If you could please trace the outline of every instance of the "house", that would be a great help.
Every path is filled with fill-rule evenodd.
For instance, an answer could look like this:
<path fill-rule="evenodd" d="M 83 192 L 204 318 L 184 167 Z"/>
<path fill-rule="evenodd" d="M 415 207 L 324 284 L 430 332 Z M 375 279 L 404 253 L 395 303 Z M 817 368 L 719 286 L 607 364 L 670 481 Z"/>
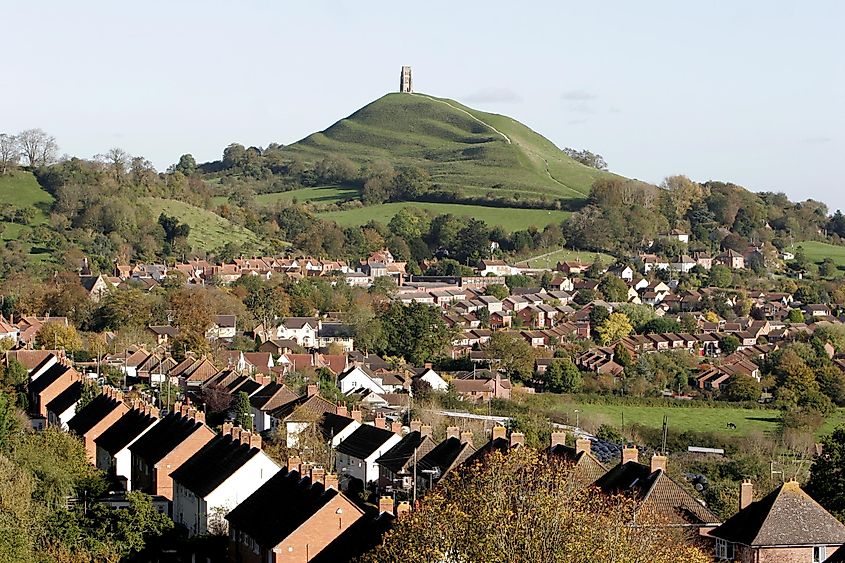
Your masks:
<path fill-rule="evenodd" d="M 550 455 L 563 460 L 572 467 L 572 475 L 576 482 L 585 487 L 590 485 L 607 473 L 607 468 L 592 452 L 592 441 L 586 438 L 576 438 L 574 448 L 565 444 L 565 432 L 553 432 L 551 436 L 551 443 L 548 451 Z"/>
<path fill-rule="evenodd" d="M 716 258 L 716 262 L 724 265 L 732 269 L 744 269 L 745 265 L 745 260 L 742 254 L 737 252 L 732 249 L 728 249 L 728 250 L 720 254 Z"/>
<path fill-rule="evenodd" d="M 316 347 L 318 342 L 318 333 L 320 325 L 319 319 L 312 317 L 288 317 L 276 322 L 275 326 L 265 327 L 261 324 L 254 331 L 261 339 L 265 341 L 269 339 L 287 339 L 295 341 L 297 345 L 306 348 Z"/>
<path fill-rule="evenodd" d="M 178 335 L 178 329 L 179 328 L 167 325 L 149 325 L 146 330 L 156 339 L 156 344 L 160 346 L 162 345 L 166 345 L 174 338 Z"/>
<path fill-rule="evenodd" d="M 365 515 L 364 510 L 338 490 L 337 477 L 326 475 L 314 469 L 309 477 L 301 475 L 298 464 L 289 463 L 289 467 L 279 471 L 224 517 L 229 523 L 229 553 L 232 561 L 243 563 L 306 563 L 313 560 L 325 548 L 348 530 Z"/>
<path fill-rule="evenodd" d="M 254 424 L 255 431 L 262 432 L 271 428 L 271 417 L 270 413 L 282 406 L 298 399 L 299 395 L 282 383 L 275 382 L 271 382 L 252 394 L 249 398 Z"/>
<path fill-rule="evenodd" d="M 75 416 L 77 405 L 82 396 L 83 384 L 80 380 L 76 380 L 50 401 L 46 404 L 46 412 L 48 426 L 58 427 L 64 430 L 68 430 L 68 422 Z"/>
<path fill-rule="evenodd" d="M 513 274 L 515 269 L 502 260 L 492 259 L 488 259 L 486 260 L 482 260 L 478 263 L 477 270 L 479 276 L 485 276 L 489 275 L 496 276 L 508 276 Z"/>
<path fill-rule="evenodd" d="M 332 344 L 340 346 L 345 354 L 354 350 L 354 340 L 352 327 L 346 324 L 337 322 L 322 322 L 318 328 L 317 337 L 317 347 L 321 348 L 327 348 Z"/>
<path fill-rule="evenodd" d="M 258 351 L 261 352 L 269 352 L 276 357 L 292 352 L 299 347 L 295 341 L 290 339 L 272 339 L 266 341 L 259 346 Z"/>
<path fill-rule="evenodd" d="M 6 340 L 10 341 L 12 346 L 17 344 L 20 332 L 20 328 L 9 322 L 0 314 L 0 341 Z"/>
<path fill-rule="evenodd" d="M 132 461 L 131 478 L 133 489 L 173 500 L 173 486 L 171 474 L 215 436 L 214 432 L 204 424 L 204 413 L 177 402 L 172 413 L 166 416 L 150 430 L 129 446 Z"/>
<path fill-rule="evenodd" d="M 633 280 L 634 275 L 634 271 L 631 267 L 627 265 L 623 265 L 618 267 L 612 268 L 607 272 L 625 281 L 630 282 Z M 565 287 L 560 289 L 566 289 Z"/>
<path fill-rule="evenodd" d="M 568 275 L 579 274 L 586 272 L 589 268 L 589 265 L 582 263 L 578 261 L 564 261 L 562 262 L 558 262 L 555 269 Z"/>
<path fill-rule="evenodd" d="M 310 428 L 314 428 L 323 416 L 327 413 L 336 413 L 338 407 L 318 394 L 316 385 L 308 385 L 306 393 L 295 400 L 287 403 L 270 412 L 270 421 L 272 429 L 285 425 L 286 446 L 292 448 L 298 446 L 300 434 Z"/>
<path fill-rule="evenodd" d="M 425 368 L 417 369 L 413 369 L 414 374 L 412 379 L 422 381 L 428 384 L 435 391 L 448 391 L 448 383 L 436 372 L 432 369 L 430 364 L 426 364 Z"/>
<path fill-rule="evenodd" d="M 354 365 L 338 375 L 337 382 L 338 387 L 342 393 L 348 394 L 360 389 L 367 389 L 380 394 L 386 392 L 381 382 L 381 378 L 375 375 L 368 367 Z"/>
<path fill-rule="evenodd" d="M 97 303 L 114 287 L 101 275 L 80 275 L 79 278 L 80 284 L 85 291 L 91 301 Z"/>
<path fill-rule="evenodd" d="M 376 460 L 379 467 L 379 488 L 383 490 L 401 489 L 408 490 L 413 486 L 413 472 L 412 468 L 415 462 L 423 457 L 437 445 L 430 435 L 432 430 L 430 425 L 423 426 L 418 423 L 413 423 L 416 428 L 407 434 L 389 450 Z"/>
<path fill-rule="evenodd" d="M 670 264 L 672 269 L 682 273 L 688 273 L 697 265 L 697 261 L 691 257 L 683 253 L 676 261 Z"/>
<path fill-rule="evenodd" d="M 384 427 L 385 418 L 377 418 L 375 425 L 365 424 L 360 426 L 337 446 L 336 473 L 345 475 L 348 479 L 343 485 L 348 489 L 351 479 L 357 479 L 367 487 L 379 481 L 379 466 L 376 461 L 402 439 L 399 435 Z"/>
<path fill-rule="evenodd" d="M 677 240 L 685 244 L 689 244 L 689 234 L 684 232 L 677 229 L 673 229 L 667 232 L 659 233 L 658 237 L 667 238 Z"/>
<path fill-rule="evenodd" d="M 451 384 L 454 390 L 465 400 L 472 402 L 488 402 L 494 398 L 510 399 L 511 384 L 509 379 L 502 379 L 499 373 L 491 374 L 482 370 L 477 372 L 469 372 L 465 378 L 459 377 L 452 380 Z"/>
<path fill-rule="evenodd" d="M 350 435 L 361 426 L 361 410 L 352 410 L 351 417 L 347 416 L 347 408 L 339 406 L 336 414 L 330 413 L 325 413 L 319 422 L 319 429 L 325 442 L 335 448 Z"/>
<path fill-rule="evenodd" d="M 205 337 L 211 341 L 222 340 L 232 340 L 236 335 L 237 319 L 237 315 L 215 315 L 212 319 L 212 325 L 206 330 Z"/>
<path fill-rule="evenodd" d="M 123 394 L 118 390 L 109 386 L 104 386 L 102 393 L 75 414 L 67 423 L 68 429 L 83 439 L 88 460 L 92 463 L 96 463 L 96 439 L 119 419 L 127 413 L 129 409 L 123 401 Z"/>
<path fill-rule="evenodd" d="M 47 405 L 75 382 L 81 381 L 81 376 L 76 370 L 56 361 L 55 357 L 51 357 L 44 360 L 41 365 L 30 373 L 30 380 L 27 388 L 29 396 L 30 412 L 43 417 L 48 417 Z"/>
<path fill-rule="evenodd" d="M 797 481 L 788 481 L 760 500 L 753 502 L 753 485 L 747 481 L 740 486 L 740 511 L 708 534 L 716 540 L 715 553 L 717 561 L 768 562 L 787 561 L 823 562 L 841 554 L 845 540 L 845 526 L 803 491 Z"/>
<path fill-rule="evenodd" d="M 473 432 L 459 432 L 458 427 L 448 427 L 447 432 L 447 437 L 419 459 L 414 470 L 417 477 L 416 486 L 418 490 L 428 490 L 448 473 L 465 462 L 477 451 L 473 445 Z"/>
<path fill-rule="evenodd" d="M 279 471 L 279 466 L 261 450 L 262 441 L 260 435 L 234 426 L 230 423 L 224 423 L 222 434 L 216 436 L 172 473 L 174 486 L 173 511 L 174 522 L 183 525 L 191 536 L 227 532 L 228 523 L 223 517 Z"/>
<path fill-rule="evenodd" d="M 110 477 L 126 481 L 126 491 L 132 491 L 131 470 L 131 454 L 128 447 L 158 423 L 159 410 L 148 404 L 139 402 L 122 417 L 95 439 L 96 449 L 96 456 L 95 463 L 97 468 L 107 473 Z"/>

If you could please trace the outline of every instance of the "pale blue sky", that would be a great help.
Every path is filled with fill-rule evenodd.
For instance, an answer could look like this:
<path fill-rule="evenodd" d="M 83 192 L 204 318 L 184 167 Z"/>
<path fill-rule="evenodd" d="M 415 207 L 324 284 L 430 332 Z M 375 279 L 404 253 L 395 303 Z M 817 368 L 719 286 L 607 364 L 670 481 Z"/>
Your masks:
<path fill-rule="evenodd" d="M 0 132 L 39 126 L 56 136 L 64 153 L 89 157 L 115 146 L 146 156 L 162 169 L 189 151 L 199 160 L 217 159 L 229 142 L 266 146 L 270 142 L 290 143 L 337 120 L 396 87 L 400 65 L 412 64 L 416 90 L 456 99 L 480 109 L 506 114 L 526 123 L 562 147 L 586 148 L 603 154 L 615 172 L 657 183 L 668 174 L 684 173 L 697 180 L 717 179 L 736 182 L 754 190 L 786 191 L 794 200 L 812 197 L 845 209 L 845 183 L 840 165 L 845 153 L 845 2 L 726 1 L 478 2 L 344 2 L 225 1 L 2 1 L 4 58 L 0 72 Z"/>

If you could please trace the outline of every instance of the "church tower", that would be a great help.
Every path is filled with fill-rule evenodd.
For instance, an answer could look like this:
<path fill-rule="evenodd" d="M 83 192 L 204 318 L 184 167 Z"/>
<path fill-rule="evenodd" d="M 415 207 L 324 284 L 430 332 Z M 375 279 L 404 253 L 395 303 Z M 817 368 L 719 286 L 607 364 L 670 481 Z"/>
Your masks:
<path fill-rule="evenodd" d="M 411 66 L 403 66 L 401 70 L 400 81 L 400 93 L 411 93 L 412 91 Z"/>

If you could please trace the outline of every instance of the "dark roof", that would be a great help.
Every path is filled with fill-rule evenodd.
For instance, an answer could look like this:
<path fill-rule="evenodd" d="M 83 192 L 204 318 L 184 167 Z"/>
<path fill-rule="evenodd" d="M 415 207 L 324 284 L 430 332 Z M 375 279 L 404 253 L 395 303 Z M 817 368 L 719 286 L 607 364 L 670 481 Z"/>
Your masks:
<path fill-rule="evenodd" d="M 334 488 L 324 489 L 323 484 L 312 484 L 308 478 L 302 479 L 297 471 L 289 472 L 283 468 L 225 516 L 232 527 L 247 534 L 265 548 L 271 548 L 276 546 L 339 494 Z"/>
<path fill-rule="evenodd" d="M 428 436 L 424 436 L 418 431 L 412 431 L 407 434 L 395 445 L 376 460 L 376 463 L 390 470 L 394 473 L 399 473 L 407 467 L 412 460 L 415 449 L 417 452 L 417 459 L 420 459 L 428 453 L 434 447 L 434 443 Z"/>
<path fill-rule="evenodd" d="M 78 435 L 83 436 L 111 412 L 120 406 L 123 403 L 114 398 L 101 393 L 82 409 L 76 413 L 74 417 L 68 422 L 69 429 Z"/>
<path fill-rule="evenodd" d="M 48 362 L 52 361 L 54 354 L 48 354 L 40 360 L 35 366 L 30 369 L 30 373 L 35 372 L 40 369 L 44 367 Z M 9 359 L 9 354 L 12 352 L 7 352 L 7 364 Z"/>
<path fill-rule="evenodd" d="M 290 401 L 275 409 L 269 413 L 272 417 L 280 420 L 296 422 L 309 422 L 318 420 L 324 414 L 336 411 L 336 405 L 317 394 L 311 396 L 303 395 L 293 401 Z"/>
<path fill-rule="evenodd" d="M 47 403 L 46 408 L 48 412 L 52 412 L 56 414 L 61 414 L 78 402 L 82 394 L 82 384 L 80 381 L 76 381 L 49 402 Z"/>
<path fill-rule="evenodd" d="M 157 418 L 136 409 L 132 409 L 122 417 L 98 437 L 95 440 L 96 445 L 108 452 L 112 457 L 123 449 L 156 421 Z"/>
<path fill-rule="evenodd" d="M 584 484 L 592 484 L 607 472 L 607 468 L 590 452 L 584 451 L 578 452 L 575 448 L 565 445 L 559 444 L 549 448 L 549 453 L 569 463 L 573 464 L 574 476 L 577 481 Z"/>
<path fill-rule="evenodd" d="M 471 464 L 484 459 L 489 454 L 495 451 L 506 452 L 510 449 L 510 441 L 506 438 L 496 438 L 489 441 L 466 459 L 466 463 Z"/>
<path fill-rule="evenodd" d="M 131 452 L 147 462 L 151 466 L 157 463 L 204 424 L 193 419 L 172 413 L 161 420 L 155 427 L 145 434 L 129 447 Z"/>
<path fill-rule="evenodd" d="M 29 392 L 33 395 L 38 395 L 46 389 L 63 375 L 70 368 L 60 363 L 56 363 L 50 367 L 43 373 L 34 380 L 29 383 L 28 388 Z"/>
<path fill-rule="evenodd" d="M 461 440 L 455 437 L 450 437 L 436 445 L 433 449 L 420 459 L 418 463 L 418 468 L 422 470 L 438 468 L 443 474 L 455 465 L 464 461 L 477 451 L 469 442 L 462 443 Z"/>
<path fill-rule="evenodd" d="M 323 415 L 320 422 L 320 430 L 324 439 L 328 441 L 338 434 L 355 421 L 352 418 L 329 412 Z"/>
<path fill-rule="evenodd" d="M 251 378 L 247 378 L 246 380 L 241 382 L 237 387 L 232 390 L 233 393 L 239 394 L 244 391 L 248 396 L 261 388 L 262 384 Z"/>
<path fill-rule="evenodd" d="M 171 478 L 201 498 L 211 493 L 246 463 L 261 451 L 257 448 L 233 439 L 230 434 L 216 436 L 172 473 Z"/>
<path fill-rule="evenodd" d="M 318 337 L 331 338 L 350 338 L 353 334 L 352 327 L 349 325 L 341 323 L 322 323 L 322 324 L 318 332 Z"/>
<path fill-rule="evenodd" d="M 250 396 L 249 400 L 252 407 L 261 410 L 268 406 L 273 407 L 277 407 L 297 398 L 296 394 L 282 383 L 272 382 Z"/>
<path fill-rule="evenodd" d="M 337 451 L 348 455 L 357 459 L 366 459 L 395 434 L 389 430 L 380 428 L 367 424 L 363 424 L 358 428 L 349 436 L 338 445 Z"/>
<path fill-rule="evenodd" d="M 638 512 L 647 511 L 659 518 L 664 519 L 670 524 L 687 525 L 713 524 L 719 522 L 719 518 L 704 506 L 687 491 L 673 480 L 661 469 L 652 472 L 651 467 L 633 461 L 623 464 L 619 463 L 594 483 L 603 491 L 609 495 L 623 494 L 641 502 Z"/>
<path fill-rule="evenodd" d="M 752 503 L 711 532 L 712 536 L 736 543 L 752 546 L 769 546 L 832 545 L 845 543 L 845 526 L 834 517 L 802 490 L 797 482 L 791 481 L 784 484 L 762 499 Z"/>
<path fill-rule="evenodd" d="M 371 509 L 325 547 L 314 557 L 310 559 L 310 563 L 334 563 L 342 561 L 351 561 L 372 550 L 381 544 L 382 538 L 395 521 L 395 517 L 387 512 L 379 513 L 376 509 Z"/>

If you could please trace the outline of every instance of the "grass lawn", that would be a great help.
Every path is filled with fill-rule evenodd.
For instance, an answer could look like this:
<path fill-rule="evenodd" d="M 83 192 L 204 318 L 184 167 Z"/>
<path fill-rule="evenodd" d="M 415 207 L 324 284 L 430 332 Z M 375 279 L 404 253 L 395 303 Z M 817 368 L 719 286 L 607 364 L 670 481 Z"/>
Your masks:
<path fill-rule="evenodd" d="M 610 424 L 618 428 L 622 425 L 623 412 L 626 427 L 634 423 L 661 429 L 664 415 L 668 416 L 669 429 L 680 431 L 692 430 L 697 431 L 727 432 L 745 434 L 756 432 L 768 433 L 777 429 L 779 414 L 777 410 L 763 409 L 637 406 L 590 404 L 580 404 L 569 402 L 562 396 L 549 394 L 540 394 L 530 399 L 532 406 L 550 413 L 566 417 L 574 424 L 576 408 L 580 411 L 579 416 L 582 425 L 586 422 L 594 426 L 604 423 Z M 836 413 L 828 419 L 818 432 L 819 436 L 829 433 L 838 425 L 845 423 L 845 409 L 838 409 Z M 727 423 L 736 424 L 736 430 L 726 430 Z"/>
<path fill-rule="evenodd" d="M 43 190 L 31 172 L 17 171 L 12 174 L 0 178 L 0 203 L 9 204 L 19 207 L 29 207 L 34 209 L 36 213 L 31 225 L 47 223 L 49 208 L 54 199 L 50 194 Z M 3 240 L 14 240 L 20 237 L 23 232 L 29 229 L 29 226 L 3 222 L 4 229 L 2 234 Z"/>
<path fill-rule="evenodd" d="M 808 259 L 817 264 L 821 264 L 825 258 L 831 258 L 837 266 L 840 274 L 845 270 L 845 246 L 834 245 L 822 242 L 814 241 L 803 241 L 792 246 L 788 250 L 794 253 L 801 247 Z"/>
<path fill-rule="evenodd" d="M 295 200 L 299 203 L 329 204 L 342 202 L 355 199 L 359 199 L 360 195 L 359 191 L 354 188 L 335 186 L 324 186 L 322 187 L 312 187 L 283 192 L 263 194 L 257 195 L 255 199 L 258 204 L 264 206 L 269 206 L 281 202 L 289 203 Z"/>
<path fill-rule="evenodd" d="M 187 223 L 191 228 L 187 241 L 195 248 L 210 251 L 220 247 L 229 242 L 249 246 L 258 246 L 261 242 L 253 232 L 230 221 L 212 212 L 177 200 L 153 198 L 144 198 L 142 202 L 149 207 L 154 216 L 158 217 L 161 213 L 177 217 L 180 222 Z"/>
<path fill-rule="evenodd" d="M 533 268 L 554 268 L 559 261 L 578 261 L 589 264 L 593 262 L 598 255 L 603 264 L 607 265 L 612 264 L 616 259 L 612 256 L 604 253 L 596 252 L 581 251 L 561 249 L 556 251 L 545 253 L 526 260 L 519 261 L 517 265 Z"/>
<path fill-rule="evenodd" d="M 428 210 L 434 214 L 445 214 L 450 213 L 458 216 L 471 217 L 485 221 L 490 226 L 500 226 L 508 231 L 523 230 L 533 225 L 541 229 L 550 223 L 560 223 L 569 216 L 569 212 L 529 209 L 501 208 L 472 205 L 419 202 L 395 202 L 340 211 L 321 213 L 320 217 L 335 221 L 342 226 L 360 226 L 373 219 L 386 224 L 397 212 L 406 207 Z"/>

